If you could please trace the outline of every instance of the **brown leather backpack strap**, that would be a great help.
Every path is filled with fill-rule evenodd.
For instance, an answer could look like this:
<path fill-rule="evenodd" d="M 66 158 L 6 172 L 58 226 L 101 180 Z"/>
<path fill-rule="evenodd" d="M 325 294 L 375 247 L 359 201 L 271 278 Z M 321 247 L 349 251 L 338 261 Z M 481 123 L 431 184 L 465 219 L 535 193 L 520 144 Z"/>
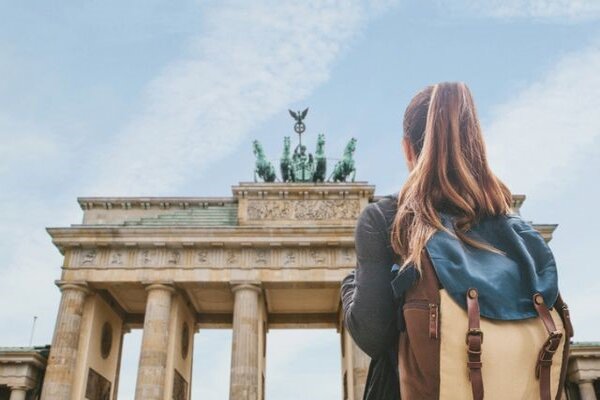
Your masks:
<path fill-rule="evenodd" d="M 425 248 L 422 254 L 422 274 L 423 282 L 427 298 L 429 299 L 429 337 L 433 339 L 439 339 L 439 312 L 440 296 L 439 292 L 440 286 L 438 278 L 432 263 Z"/>
<path fill-rule="evenodd" d="M 554 354 L 559 346 L 563 333 L 558 331 L 550 313 L 544 302 L 542 295 L 537 292 L 533 297 L 534 306 L 548 333 L 548 337 L 540 350 L 536 367 L 536 376 L 539 380 L 540 392 L 540 400 L 551 400 L 551 384 L 550 379 L 552 360 Z"/>
<path fill-rule="evenodd" d="M 567 305 L 563 300 L 561 295 L 559 292 L 555 305 L 555 307 L 561 316 L 565 330 L 565 334 L 570 338 L 573 337 L 574 333 L 570 315 L 569 309 Z"/>
<path fill-rule="evenodd" d="M 556 400 L 560 400 L 565 387 L 568 362 L 570 350 L 570 338 L 573 338 L 574 333 L 569 311 L 567 304 L 563 300 L 559 292 L 554 308 L 555 307 L 561 317 L 567 338 L 564 343 L 563 349 L 560 379 L 559 382 L 559 391 Z"/>
<path fill-rule="evenodd" d="M 474 400 L 482 400 L 484 397 L 484 391 L 481 367 L 482 368 L 481 356 L 483 337 L 483 333 L 480 328 L 480 312 L 478 300 L 478 293 L 476 288 L 470 288 L 467 292 L 466 296 L 467 300 L 468 328 L 466 336 L 466 340 L 468 356 L 467 366 L 469 371 L 469 378 L 471 382 L 473 397 Z"/>
<path fill-rule="evenodd" d="M 421 260 L 424 284 L 427 297 L 432 302 L 439 304 L 440 300 L 440 296 L 439 292 L 440 288 L 440 283 L 428 253 L 424 247 Z"/>

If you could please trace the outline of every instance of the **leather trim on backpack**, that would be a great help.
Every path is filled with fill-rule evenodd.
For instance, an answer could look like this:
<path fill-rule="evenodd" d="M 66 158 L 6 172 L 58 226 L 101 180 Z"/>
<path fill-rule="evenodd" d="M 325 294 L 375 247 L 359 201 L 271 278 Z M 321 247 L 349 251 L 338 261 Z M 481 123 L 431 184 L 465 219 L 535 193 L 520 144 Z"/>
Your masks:
<path fill-rule="evenodd" d="M 466 298 L 467 304 L 468 324 L 468 328 L 466 336 L 467 352 L 468 357 L 467 366 L 469 373 L 469 379 L 471 383 L 473 398 L 475 400 L 483 400 L 484 396 L 484 388 L 482 374 L 482 364 L 481 357 L 482 351 L 483 333 L 480 327 L 480 312 L 478 300 L 478 293 L 476 288 L 470 288 L 467 292 Z"/>
<path fill-rule="evenodd" d="M 401 398 L 410 399 L 434 400 L 439 398 L 440 367 L 439 310 L 440 301 L 438 280 L 426 250 L 423 250 L 422 272 L 415 285 L 406 291 L 403 312 L 405 323 L 405 331 L 400 333 L 398 358 Z"/>
<path fill-rule="evenodd" d="M 561 365 L 561 372 L 559 384 L 559 389 L 557 394 L 555 400 L 561 400 L 565 387 L 570 347 L 570 340 L 573 336 L 574 332 L 570 317 L 570 313 L 567 304 L 563 301 L 560 292 L 554 306 L 562 320 L 564 326 L 566 338 L 565 339 L 563 351 L 563 357 Z"/>
<path fill-rule="evenodd" d="M 563 332 L 557 330 L 556 326 L 548 308 L 545 304 L 543 297 L 540 293 L 536 293 L 533 297 L 533 304 L 548 333 L 548 337 L 540 350 L 536 367 L 536 376 L 539 380 L 540 392 L 540 396 L 541 400 L 551 400 L 551 369 L 553 356 L 559 347 L 563 336 Z"/>

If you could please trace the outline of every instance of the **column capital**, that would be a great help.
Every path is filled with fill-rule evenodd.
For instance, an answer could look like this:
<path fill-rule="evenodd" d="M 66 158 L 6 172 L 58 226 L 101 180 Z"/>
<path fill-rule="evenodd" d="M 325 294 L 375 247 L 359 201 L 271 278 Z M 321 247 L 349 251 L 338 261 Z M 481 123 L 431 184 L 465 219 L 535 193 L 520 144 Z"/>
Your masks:
<path fill-rule="evenodd" d="M 154 290 L 165 290 L 169 291 L 173 294 L 176 290 L 174 284 L 170 281 L 158 281 L 156 282 L 143 282 L 141 283 L 145 286 L 145 290 L 148 292 Z"/>
<path fill-rule="evenodd" d="M 87 295 L 92 293 L 86 281 L 71 281 L 55 280 L 55 284 L 60 290 L 62 292 L 66 290 L 78 290 L 83 292 Z"/>
<path fill-rule="evenodd" d="M 575 383 L 580 384 L 592 384 L 598 379 L 596 379 L 592 377 L 588 377 L 586 378 L 580 379 Z"/>
<path fill-rule="evenodd" d="M 32 389 L 33 388 L 32 386 L 20 385 L 8 385 L 9 388 L 14 391 L 17 390 L 24 391 L 28 391 Z"/>
<path fill-rule="evenodd" d="M 234 293 L 239 290 L 245 289 L 246 290 L 253 290 L 259 292 L 257 293 L 262 293 L 262 286 L 260 281 L 230 281 L 231 291 Z"/>

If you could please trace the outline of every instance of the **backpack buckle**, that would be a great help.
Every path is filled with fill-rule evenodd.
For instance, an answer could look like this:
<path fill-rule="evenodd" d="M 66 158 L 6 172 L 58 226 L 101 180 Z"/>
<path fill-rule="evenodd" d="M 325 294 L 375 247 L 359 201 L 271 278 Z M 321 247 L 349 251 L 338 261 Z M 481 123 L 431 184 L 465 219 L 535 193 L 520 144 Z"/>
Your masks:
<path fill-rule="evenodd" d="M 551 331 L 545 343 L 544 348 L 545 351 L 552 354 L 555 353 L 558 348 L 561 339 L 563 335 L 561 331 Z"/>
<path fill-rule="evenodd" d="M 479 328 L 469 328 L 467 332 L 466 339 L 465 341 L 468 346 L 469 344 L 469 336 L 479 336 L 482 344 L 483 342 L 483 331 Z"/>

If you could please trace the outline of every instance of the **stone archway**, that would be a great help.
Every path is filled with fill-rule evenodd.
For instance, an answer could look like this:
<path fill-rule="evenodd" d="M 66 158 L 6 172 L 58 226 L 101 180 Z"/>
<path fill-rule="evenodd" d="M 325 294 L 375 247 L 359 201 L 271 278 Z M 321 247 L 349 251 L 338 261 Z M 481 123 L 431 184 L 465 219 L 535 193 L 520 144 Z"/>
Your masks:
<path fill-rule="evenodd" d="M 265 358 L 267 330 L 279 328 L 337 328 L 341 339 L 343 398 L 350 400 L 362 399 L 369 359 L 355 344 L 343 328 L 339 293 L 341 280 L 355 267 L 354 232 L 357 216 L 368 203 L 375 200 L 374 187 L 366 182 L 340 183 L 241 183 L 232 187 L 232 197 L 140 198 L 79 198 L 83 213 L 83 224 L 48 229 L 54 243 L 64 255 L 62 275 L 57 284 L 63 292 L 42 395 L 43 400 L 64 400 L 72 398 L 113 399 L 117 387 L 123 333 L 132 327 L 144 329 L 136 388 L 136 399 L 189 399 L 192 358 L 190 351 L 195 330 L 214 327 L 233 328 L 230 386 L 230 400 L 262 399 L 264 395 Z M 555 226 L 537 226 L 548 239 Z M 524 199 L 517 196 L 514 203 L 517 208 Z"/>
<path fill-rule="evenodd" d="M 48 228 L 54 243 L 64 255 L 63 273 L 58 284 L 63 294 L 43 391 L 43 399 L 83 398 L 86 393 L 95 398 L 107 393 L 113 398 L 117 384 L 123 332 L 132 327 L 144 329 L 135 398 L 162 399 L 168 393 L 176 393 L 177 398 L 189 398 L 192 360 L 188 352 L 196 329 L 219 327 L 233 328 L 230 399 L 262 399 L 264 390 L 266 332 L 270 329 L 323 327 L 335 328 L 341 333 L 343 375 L 348 399 L 358 399 L 366 373 L 367 361 L 341 326 L 339 288 L 342 278 L 355 267 L 353 235 L 356 219 L 364 206 L 373 199 L 374 187 L 365 182 L 312 184 L 244 183 L 232 187 L 233 198 L 81 198 L 79 202 L 83 210 L 83 223 L 65 228 Z"/>

